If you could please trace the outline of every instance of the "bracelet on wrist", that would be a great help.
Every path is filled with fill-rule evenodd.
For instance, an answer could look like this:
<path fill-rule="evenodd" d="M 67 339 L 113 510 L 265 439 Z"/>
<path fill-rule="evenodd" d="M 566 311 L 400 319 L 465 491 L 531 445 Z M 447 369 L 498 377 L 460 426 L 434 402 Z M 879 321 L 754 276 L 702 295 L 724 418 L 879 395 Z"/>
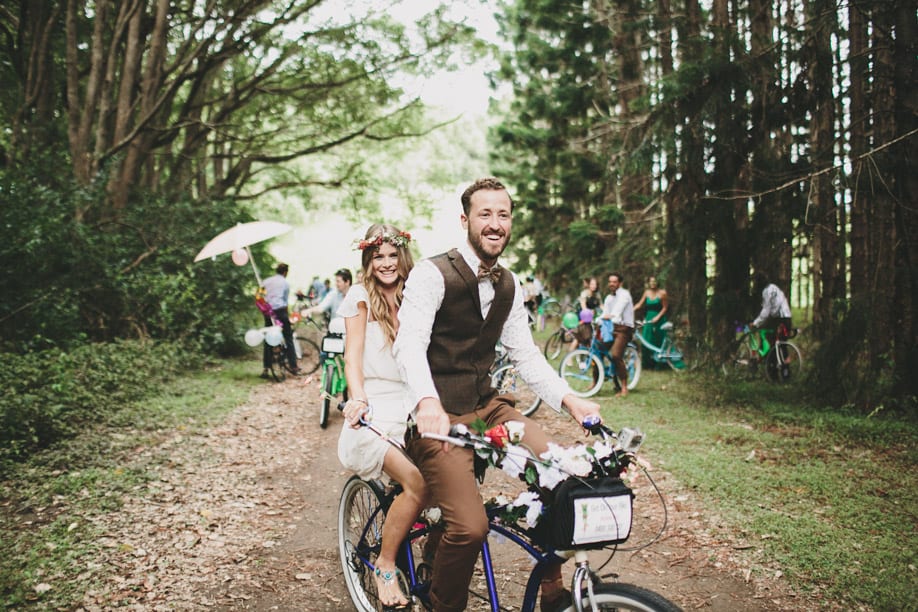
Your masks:
<path fill-rule="evenodd" d="M 359 398 L 354 398 L 353 401 L 360 402 L 367 406 L 369 405 L 368 400 Z"/>

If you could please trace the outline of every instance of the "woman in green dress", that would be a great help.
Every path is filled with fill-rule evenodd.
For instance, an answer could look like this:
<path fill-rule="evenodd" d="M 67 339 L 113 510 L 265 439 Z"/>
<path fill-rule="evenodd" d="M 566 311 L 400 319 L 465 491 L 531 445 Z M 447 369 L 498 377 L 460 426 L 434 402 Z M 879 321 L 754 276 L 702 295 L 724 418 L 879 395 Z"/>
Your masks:
<path fill-rule="evenodd" d="M 664 333 L 660 328 L 667 320 L 666 315 L 668 308 L 668 296 L 666 290 L 658 286 L 657 279 L 652 276 L 647 279 L 647 287 L 640 299 L 634 306 L 635 313 L 641 308 L 645 308 L 644 324 L 640 332 L 643 339 L 655 346 L 659 347 L 663 341 Z M 643 367 L 651 367 L 655 365 L 651 351 L 643 350 L 642 355 Z"/>

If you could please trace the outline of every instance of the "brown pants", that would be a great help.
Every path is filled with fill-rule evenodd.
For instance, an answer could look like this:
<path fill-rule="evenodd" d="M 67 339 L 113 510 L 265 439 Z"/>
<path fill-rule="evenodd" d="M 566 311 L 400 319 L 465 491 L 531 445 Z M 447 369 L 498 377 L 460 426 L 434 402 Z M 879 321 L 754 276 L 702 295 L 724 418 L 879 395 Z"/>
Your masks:
<path fill-rule="evenodd" d="M 431 496 L 431 503 L 441 509 L 445 529 L 436 553 L 431 589 L 431 600 L 436 612 L 458 612 L 466 608 L 470 581 L 481 546 L 489 531 L 488 523 L 474 474 L 474 452 L 468 449 L 453 447 L 447 452 L 442 451 L 441 442 L 416 438 L 409 441 L 407 450 L 423 475 Z M 512 397 L 500 395 L 494 398 L 484 407 L 466 415 L 450 415 L 451 424 L 462 423 L 467 425 L 480 418 L 491 427 L 510 420 L 519 421 L 525 424 L 523 443 L 537 455 L 548 449 L 548 438 L 538 425 L 515 410 Z"/>
<path fill-rule="evenodd" d="M 628 379 L 628 372 L 623 357 L 627 344 L 632 340 L 635 328 L 617 324 L 614 327 L 614 338 L 611 350 L 611 355 L 615 371 L 615 375 L 622 387 L 627 389 Z"/>

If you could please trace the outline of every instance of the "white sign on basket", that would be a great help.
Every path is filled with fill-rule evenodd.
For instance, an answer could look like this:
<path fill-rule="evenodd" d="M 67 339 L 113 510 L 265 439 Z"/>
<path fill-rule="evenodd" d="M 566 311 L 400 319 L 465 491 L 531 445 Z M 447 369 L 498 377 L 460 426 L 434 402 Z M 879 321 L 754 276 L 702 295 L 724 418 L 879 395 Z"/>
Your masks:
<path fill-rule="evenodd" d="M 577 498 L 574 502 L 574 527 L 572 539 L 572 544 L 586 544 L 604 541 L 624 540 L 629 536 L 631 524 L 632 502 L 630 494 L 606 497 L 591 497 Z"/>

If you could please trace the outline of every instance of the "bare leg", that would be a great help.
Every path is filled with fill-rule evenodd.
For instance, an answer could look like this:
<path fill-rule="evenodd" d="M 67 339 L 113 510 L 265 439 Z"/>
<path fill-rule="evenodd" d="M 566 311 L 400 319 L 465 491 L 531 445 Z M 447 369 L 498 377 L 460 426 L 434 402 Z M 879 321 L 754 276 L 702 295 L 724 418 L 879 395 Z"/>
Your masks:
<path fill-rule="evenodd" d="M 397 580 L 396 557 L 400 545 L 426 503 L 427 495 L 423 479 L 417 468 L 398 450 L 392 448 L 387 451 L 384 460 L 384 471 L 403 486 L 403 492 L 396 497 L 387 513 L 383 527 L 380 553 L 377 559 L 377 572 L 375 576 L 381 603 L 385 606 L 404 606 L 408 601 Z"/>

